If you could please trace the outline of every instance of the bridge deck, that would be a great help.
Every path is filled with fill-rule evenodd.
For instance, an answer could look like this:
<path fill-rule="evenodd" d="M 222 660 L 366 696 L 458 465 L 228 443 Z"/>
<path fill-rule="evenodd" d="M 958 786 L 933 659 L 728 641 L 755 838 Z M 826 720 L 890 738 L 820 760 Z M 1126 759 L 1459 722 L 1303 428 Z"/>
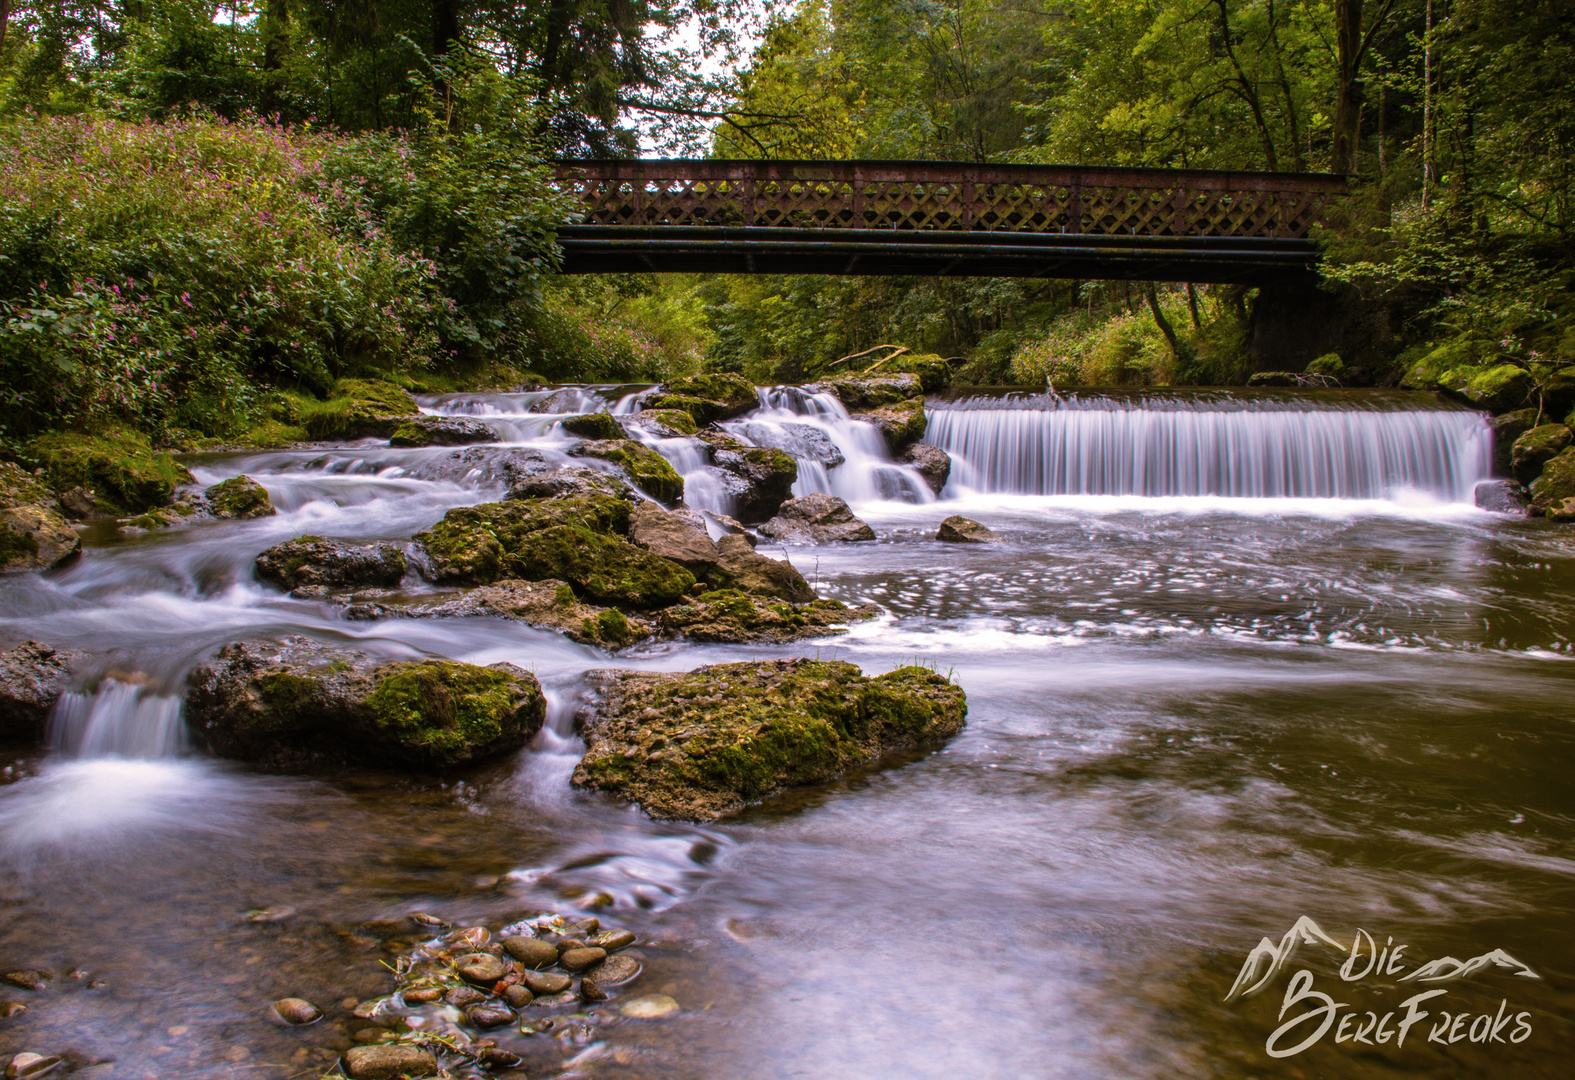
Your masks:
<path fill-rule="evenodd" d="M 618 160 L 561 162 L 556 176 L 586 207 L 584 222 L 561 231 L 566 272 L 730 272 L 1132 278 L 1233 282 L 1305 273 L 1318 254 L 1309 234 L 1329 203 L 1347 190 L 1343 178 L 1323 175 L 918 162 L 657 161 Z"/>

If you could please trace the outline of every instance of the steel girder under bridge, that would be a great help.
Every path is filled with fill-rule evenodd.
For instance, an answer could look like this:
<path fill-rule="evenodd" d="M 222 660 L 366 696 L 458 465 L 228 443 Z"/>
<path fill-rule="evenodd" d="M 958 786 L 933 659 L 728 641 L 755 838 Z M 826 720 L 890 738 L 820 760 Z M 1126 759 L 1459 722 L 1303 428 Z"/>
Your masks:
<path fill-rule="evenodd" d="M 1333 175 L 897 161 L 601 160 L 561 162 L 556 169 L 557 184 L 585 204 L 584 220 L 559 230 L 566 273 L 688 272 L 1041 277 L 1247 283 L 1304 276 L 1318 258 L 1310 233 L 1331 202 L 1347 191 L 1344 179 Z"/>

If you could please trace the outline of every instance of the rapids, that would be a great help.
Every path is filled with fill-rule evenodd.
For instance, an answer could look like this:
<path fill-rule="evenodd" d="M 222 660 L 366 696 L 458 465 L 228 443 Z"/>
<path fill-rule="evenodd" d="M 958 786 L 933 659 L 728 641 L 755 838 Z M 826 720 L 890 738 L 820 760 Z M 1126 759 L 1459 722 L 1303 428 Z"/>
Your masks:
<path fill-rule="evenodd" d="M 622 1077 L 1255 1077 L 1260 1075 L 1563 1077 L 1575 987 L 1575 728 L 1575 558 L 1567 530 L 1476 510 L 1470 493 L 1490 473 L 1490 435 L 1481 415 L 1408 395 L 1190 395 L 936 398 L 926 439 L 954 455 L 952 480 L 939 499 L 832 397 L 781 387 L 727 430 L 799 457 L 798 491 L 840 494 L 879 534 L 875 543 L 760 548 L 791 560 L 825 595 L 884 609 L 846 635 L 784 647 L 652 643 L 612 655 L 506 619 L 348 621 L 333 605 L 290 599 L 251 577 L 257 552 L 295 534 L 402 541 L 458 506 L 503 496 L 488 457 L 513 445 L 566 456 L 563 414 L 611 410 L 683 473 L 691 506 L 728 513 L 727 491 L 694 442 L 640 428 L 636 386 L 423 398 L 423 411 L 478 417 L 504 441 L 480 448 L 394 449 L 373 440 L 322 449 L 204 455 L 188 462 L 204 485 L 244 472 L 267 487 L 279 515 L 132 537 L 90 529 L 83 558 L 51 574 L 0 581 L 0 644 L 33 638 L 93 655 L 82 686 L 56 707 L 48 749 L 0 749 L 0 970 L 51 969 L 48 991 L 0 990 L 31 1009 L 0 1022 L 0 1052 L 65 1053 L 73 1067 L 112 1061 L 112 1077 L 315 1077 L 323 1068 L 302 1047 L 348 1047 L 356 1024 L 335 1002 L 387 993 L 386 953 L 358 927 L 422 911 L 498 925 L 531 910 L 575 911 L 597 896 L 647 943 L 642 988 L 679 999 L 677 1018 L 616 1023 L 563 1058 L 563 1075 Z M 731 660 L 818 653 L 880 672 L 917 659 L 952 675 L 969 694 L 969 725 L 946 747 L 774 800 L 715 827 L 656 822 L 568 785 L 581 748 L 572 720 L 583 672 L 606 665 L 671 670 Z M 185 672 L 224 643 L 311 635 L 391 656 L 515 662 L 537 673 L 551 701 L 547 728 L 515 759 L 437 780 L 352 768 L 308 776 L 266 775 L 192 750 L 179 717 Z M 1260 938 L 1278 943 L 1301 915 L 1347 945 L 1359 929 L 1406 945 L 1405 964 L 1505 950 L 1542 977 L 1489 972 L 1450 983 L 1401 1048 L 1328 1035 L 1286 1061 L 1267 1056 L 1286 984 L 1227 1005 L 1224 997 Z M 1380 1015 L 1419 990 L 1412 982 L 1341 981 L 1338 954 L 1310 943 L 1295 958 L 1334 999 Z M 1439 1010 L 1492 1014 L 1502 1001 L 1529 1018 L 1524 1041 L 1428 1041 Z M 328 1008 L 321 1025 L 289 1032 L 262 1019 L 267 1003 L 288 994 Z M 1004 535 L 997 545 L 945 545 L 932 539 L 939 520 L 960 512 Z M 248 911 L 292 909 L 281 922 L 248 922 Z M 412 571 L 405 593 L 439 593 Z"/>

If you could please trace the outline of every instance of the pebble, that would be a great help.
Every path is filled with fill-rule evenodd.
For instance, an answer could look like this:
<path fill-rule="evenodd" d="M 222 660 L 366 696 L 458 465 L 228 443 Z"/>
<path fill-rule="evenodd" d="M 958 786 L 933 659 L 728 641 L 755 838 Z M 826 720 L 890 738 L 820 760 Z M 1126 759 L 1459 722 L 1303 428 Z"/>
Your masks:
<path fill-rule="evenodd" d="M 442 989 L 438 987 L 423 987 L 404 991 L 402 996 L 406 1005 L 420 1005 L 432 1003 L 440 999 L 443 995 Z"/>
<path fill-rule="evenodd" d="M 287 920 L 296 914 L 296 909 L 288 906 L 277 906 L 249 911 L 246 915 L 246 921 L 261 924 L 277 923 Z"/>
<path fill-rule="evenodd" d="M 643 970 L 640 961 L 630 956 L 617 955 L 609 958 L 597 970 L 595 978 L 598 985 L 603 987 L 620 985 L 631 981 Z"/>
<path fill-rule="evenodd" d="M 558 948 L 550 943 L 539 939 L 522 936 L 514 936 L 504 939 L 503 944 L 509 954 L 529 968 L 541 968 L 556 963 L 558 959 Z"/>
<path fill-rule="evenodd" d="M 587 977 L 581 980 L 580 989 L 580 999 L 587 1004 L 601 1002 L 607 1000 L 608 994 L 600 988 L 594 979 Z"/>
<path fill-rule="evenodd" d="M 577 920 L 570 924 L 571 929 L 581 931 L 588 935 L 597 933 L 600 927 L 599 920 L 594 917 L 588 917 L 583 919 Z"/>
<path fill-rule="evenodd" d="M 379 1042 L 389 1035 L 385 1029 L 371 1027 L 356 1030 L 352 1037 L 356 1043 L 370 1044 Z"/>
<path fill-rule="evenodd" d="M 474 1004 L 485 999 L 486 995 L 478 990 L 468 987 L 460 987 L 449 990 L 442 999 L 449 1004 L 461 1008 Z"/>
<path fill-rule="evenodd" d="M 475 1006 L 468 1011 L 467 1015 L 471 1024 L 479 1028 L 488 1029 L 508 1024 L 513 1020 L 513 1013 L 507 1006 L 496 1003 L 484 1003 Z"/>
<path fill-rule="evenodd" d="M 423 912 L 410 915 L 411 921 L 421 927 L 429 929 L 444 929 L 450 924 L 436 916 Z"/>
<path fill-rule="evenodd" d="M 503 999 L 513 1008 L 521 1008 L 530 1004 L 534 996 L 532 991 L 525 986 L 516 984 L 504 988 L 502 995 Z"/>
<path fill-rule="evenodd" d="M 546 972 L 527 971 L 522 978 L 525 984 L 535 995 L 555 994 L 563 991 L 569 987 L 571 981 L 568 976 Z"/>
<path fill-rule="evenodd" d="M 477 949 L 486 944 L 490 939 L 490 932 L 483 927 L 467 927 L 456 931 L 447 937 L 446 942 L 457 947 L 472 949 Z"/>
<path fill-rule="evenodd" d="M 61 1064 L 62 1059 L 57 1056 L 46 1056 L 23 1051 L 12 1058 L 5 1071 L 6 1080 L 22 1080 L 43 1075 Z"/>
<path fill-rule="evenodd" d="M 282 1021 L 291 1025 L 305 1025 L 314 1023 L 321 1018 L 322 1012 L 311 1003 L 303 999 L 293 997 L 276 1000 L 271 1007 L 273 1013 Z"/>
<path fill-rule="evenodd" d="M 9 1018 L 28 1011 L 27 1006 L 19 1002 L 9 1001 L 0 1002 L 0 1019 Z"/>
<path fill-rule="evenodd" d="M 374 1018 L 382 1011 L 383 999 L 369 999 L 365 1001 L 349 998 L 341 1002 L 341 1007 L 349 1009 L 354 1017 L 365 1020 Z M 345 1002 L 349 1002 L 348 1006 Z"/>
<path fill-rule="evenodd" d="M 564 953 L 560 959 L 560 963 L 565 969 L 576 972 L 588 969 L 603 961 L 608 957 L 605 949 L 595 947 L 574 948 Z"/>
<path fill-rule="evenodd" d="M 398 1080 L 402 1077 L 436 1077 L 438 1070 L 437 1061 L 431 1053 L 409 1045 L 379 1045 L 353 1048 L 346 1052 L 343 1059 L 345 1070 L 351 1080 Z"/>
<path fill-rule="evenodd" d="M 5 972 L 0 978 L 6 982 L 21 988 L 35 991 L 42 990 L 50 977 L 48 972 L 32 969 Z"/>
<path fill-rule="evenodd" d="M 461 977 L 470 982 L 480 984 L 492 984 L 503 978 L 508 972 L 508 966 L 497 957 L 484 953 L 470 953 L 458 958 L 455 963 L 455 970 Z"/>
<path fill-rule="evenodd" d="M 532 1005 L 548 1007 L 577 1004 L 579 998 L 570 990 L 565 990 L 559 993 L 543 996 L 536 996 Z"/>
<path fill-rule="evenodd" d="M 671 997 L 664 994 L 649 994 L 630 1000 L 621 1007 L 620 1012 L 627 1017 L 639 1019 L 656 1019 L 665 1017 L 679 1011 L 679 1004 Z"/>
<path fill-rule="evenodd" d="M 603 948 L 610 952 L 633 945 L 637 936 L 630 930 L 613 930 L 597 934 L 590 939 L 590 944 Z"/>
<path fill-rule="evenodd" d="M 481 1048 L 478 1056 L 486 1067 L 493 1069 L 510 1069 L 523 1064 L 523 1059 L 518 1055 L 498 1047 L 493 1046 Z"/>

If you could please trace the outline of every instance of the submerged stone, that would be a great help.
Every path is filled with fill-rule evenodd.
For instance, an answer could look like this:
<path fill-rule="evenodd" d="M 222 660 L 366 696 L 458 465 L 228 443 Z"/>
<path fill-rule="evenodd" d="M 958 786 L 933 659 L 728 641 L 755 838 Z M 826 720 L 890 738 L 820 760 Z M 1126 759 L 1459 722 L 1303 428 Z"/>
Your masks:
<path fill-rule="evenodd" d="M 432 1054 L 415 1046 L 395 1044 L 356 1047 L 344 1052 L 343 1061 L 346 1074 L 351 1080 L 401 1080 L 405 1078 L 435 1077 L 438 1073 L 438 1062 Z"/>
<path fill-rule="evenodd" d="M 954 515 L 945 519 L 940 525 L 935 538 L 942 542 L 965 543 L 986 543 L 997 542 L 1003 539 L 1000 535 L 982 524 L 958 515 Z"/>
<path fill-rule="evenodd" d="M 437 660 L 389 663 L 324 644 L 297 639 L 268 650 L 245 644 L 228 645 L 212 660 L 195 668 L 188 678 L 187 719 L 195 735 L 220 756 L 285 767 L 351 761 L 441 769 L 460 766 L 518 749 L 541 727 L 546 702 L 534 675 L 507 663 L 485 667 Z"/>
<path fill-rule="evenodd" d="M 711 821 L 787 787 L 824 782 L 895 749 L 937 742 L 960 730 L 967 710 L 962 689 L 926 668 L 908 667 L 871 679 L 849 663 L 803 660 L 715 665 L 687 673 L 593 672 L 587 677 L 599 697 L 581 731 L 590 749 L 574 772 L 574 783 L 636 802 L 654 818 Z"/>
<path fill-rule="evenodd" d="M 309 1001 L 299 998 L 284 998 L 276 1001 L 270 1006 L 270 1011 L 282 1022 L 290 1025 L 301 1026 L 314 1023 L 322 1017 L 322 1013 Z"/>

